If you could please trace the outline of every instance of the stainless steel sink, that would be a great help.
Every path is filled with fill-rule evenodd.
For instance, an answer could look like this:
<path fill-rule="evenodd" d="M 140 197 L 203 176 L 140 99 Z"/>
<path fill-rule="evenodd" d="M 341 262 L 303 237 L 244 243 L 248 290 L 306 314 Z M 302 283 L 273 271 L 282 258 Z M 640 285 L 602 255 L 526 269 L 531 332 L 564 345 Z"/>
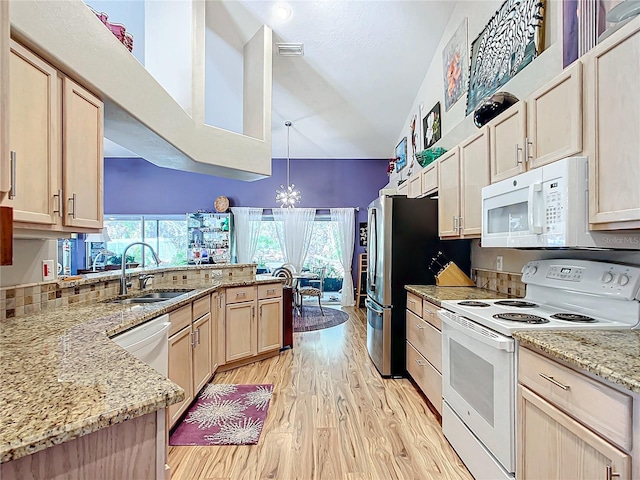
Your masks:
<path fill-rule="evenodd" d="M 143 294 L 136 297 L 115 299 L 109 300 L 108 303 L 133 304 L 142 304 L 163 302 L 186 294 L 193 290 L 187 290 L 177 291 L 173 290 L 169 291 L 164 291 L 161 290 Z"/>
<path fill-rule="evenodd" d="M 136 299 L 141 300 L 152 300 L 161 301 L 174 298 L 183 295 L 187 293 L 192 290 L 187 291 L 158 291 L 150 293 L 145 294 L 134 298 Z"/>

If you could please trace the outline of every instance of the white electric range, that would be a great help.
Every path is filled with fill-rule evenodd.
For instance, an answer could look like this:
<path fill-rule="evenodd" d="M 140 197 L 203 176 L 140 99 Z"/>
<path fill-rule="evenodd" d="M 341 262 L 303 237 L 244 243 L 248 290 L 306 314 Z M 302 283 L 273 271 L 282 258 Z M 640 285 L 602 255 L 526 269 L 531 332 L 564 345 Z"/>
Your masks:
<path fill-rule="evenodd" d="M 640 327 L 640 266 L 579 260 L 558 259 L 529 262 L 523 269 L 522 281 L 527 285 L 525 299 L 494 299 L 467 301 L 444 301 L 438 314 L 442 321 L 443 363 L 442 367 L 443 387 L 443 432 L 476 478 L 511 479 L 515 478 L 515 395 L 517 380 L 516 342 L 511 336 L 514 331 L 528 329 L 627 329 Z"/>

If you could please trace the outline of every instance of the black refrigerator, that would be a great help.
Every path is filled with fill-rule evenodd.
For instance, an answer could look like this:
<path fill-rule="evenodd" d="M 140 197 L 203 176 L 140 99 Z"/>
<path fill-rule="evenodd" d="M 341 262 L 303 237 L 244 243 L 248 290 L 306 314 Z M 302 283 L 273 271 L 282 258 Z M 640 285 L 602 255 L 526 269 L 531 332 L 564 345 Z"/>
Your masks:
<path fill-rule="evenodd" d="M 408 284 L 435 285 L 435 275 L 430 269 L 431 260 L 440 250 L 466 274 L 470 274 L 470 240 L 449 240 L 441 241 L 438 235 L 438 200 L 426 198 L 415 199 L 382 195 L 368 206 L 368 261 L 366 306 L 367 310 L 367 347 L 371 358 L 382 376 L 406 376 L 406 330 L 405 325 L 406 291 L 403 287 Z"/>

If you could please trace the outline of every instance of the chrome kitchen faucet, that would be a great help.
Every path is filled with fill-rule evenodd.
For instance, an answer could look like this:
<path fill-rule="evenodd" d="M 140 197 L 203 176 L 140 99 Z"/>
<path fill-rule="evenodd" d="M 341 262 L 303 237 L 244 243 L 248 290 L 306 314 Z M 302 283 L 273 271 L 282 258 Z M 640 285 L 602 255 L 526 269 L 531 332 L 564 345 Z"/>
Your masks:
<path fill-rule="evenodd" d="M 132 285 L 127 281 L 126 274 L 126 254 L 129 248 L 135 245 L 139 245 L 146 246 L 151 250 L 153 258 L 157 265 L 159 265 L 160 261 L 157 255 L 152 246 L 147 243 L 143 242 L 134 242 L 126 246 L 122 254 L 121 274 L 120 283 L 120 294 L 124 296 L 127 292 L 127 289 Z"/>

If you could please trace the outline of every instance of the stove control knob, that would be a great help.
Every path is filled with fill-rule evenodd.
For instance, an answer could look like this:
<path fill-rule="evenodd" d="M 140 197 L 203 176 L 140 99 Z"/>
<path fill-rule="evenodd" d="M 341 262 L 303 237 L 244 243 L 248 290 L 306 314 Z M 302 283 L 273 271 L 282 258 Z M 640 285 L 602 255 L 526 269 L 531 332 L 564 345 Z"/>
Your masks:
<path fill-rule="evenodd" d="M 534 275 L 537 271 L 537 267 L 535 266 L 531 266 L 531 267 L 527 273 L 530 275 Z"/>
<path fill-rule="evenodd" d="M 618 281 L 619 285 L 624 286 L 628 284 L 630 280 L 630 279 L 627 275 L 623 274 L 621 274 L 618 279 Z"/>
<path fill-rule="evenodd" d="M 607 272 L 603 275 L 602 279 L 603 283 L 610 283 L 613 279 L 614 278 L 612 274 L 610 272 Z"/>

